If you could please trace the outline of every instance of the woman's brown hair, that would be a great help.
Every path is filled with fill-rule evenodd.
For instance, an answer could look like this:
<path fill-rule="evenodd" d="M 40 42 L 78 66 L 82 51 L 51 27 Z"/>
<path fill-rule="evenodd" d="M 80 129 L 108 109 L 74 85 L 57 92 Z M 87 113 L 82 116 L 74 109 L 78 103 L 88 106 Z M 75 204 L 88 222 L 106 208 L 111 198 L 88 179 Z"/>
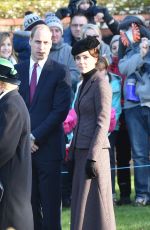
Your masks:
<path fill-rule="evenodd" d="M 99 49 L 98 48 L 94 48 L 94 49 L 89 50 L 90 55 L 95 58 L 97 58 L 97 64 L 99 61 Z"/>
<path fill-rule="evenodd" d="M 12 34 L 8 32 L 3 32 L 1 33 L 0 34 L 0 48 L 2 45 L 4 40 L 7 40 L 5 39 L 10 38 L 11 44 L 13 44 L 12 39 Z"/>
<path fill-rule="evenodd" d="M 106 70 L 108 70 L 108 66 L 109 66 L 108 60 L 104 57 L 100 56 L 102 57 L 99 57 L 99 60 L 97 64 L 97 69 L 101 71 L 105 69 Z"/>

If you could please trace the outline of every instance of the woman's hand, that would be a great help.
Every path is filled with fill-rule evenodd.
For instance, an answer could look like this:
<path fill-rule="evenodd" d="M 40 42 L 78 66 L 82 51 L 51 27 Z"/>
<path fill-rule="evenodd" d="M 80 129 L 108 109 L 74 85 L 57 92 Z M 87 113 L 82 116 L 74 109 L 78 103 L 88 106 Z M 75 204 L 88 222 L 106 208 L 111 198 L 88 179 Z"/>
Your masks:
<path fill-rule="evenodd" d="M 95 161 L 88 159 L 87 160 L 85 167 L 85 171 L 88 179 L 93 179 L 97 177 L 96 168 L 96 161 Z"/>

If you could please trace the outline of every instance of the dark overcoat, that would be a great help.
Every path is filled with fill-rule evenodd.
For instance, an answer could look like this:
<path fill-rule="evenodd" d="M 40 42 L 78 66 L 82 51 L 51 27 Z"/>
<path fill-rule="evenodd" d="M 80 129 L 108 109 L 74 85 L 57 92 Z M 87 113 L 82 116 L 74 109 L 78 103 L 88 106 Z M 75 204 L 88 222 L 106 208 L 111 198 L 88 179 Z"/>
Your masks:
<path fill-rule="evenodd" d="M 116 230 L 112 198 L 111 179 L 110 168 L 109 151 L 108 131 L 110 122 L 111 104 L 111 99 L 112 95 L 109 83 L 107 79 L 97 71 L 88 81 L 80 94 L 80 88 L 75 105 L 75 107 L 78 117 L 78 123 L 74 132 L 74 136 L 70 150 L 73 154 L 75 159 L 75 166 L 73 182 L 71 213 L 71 230 Z M 97 177 L 93 179 L 87 179 L 85 171 L 85 166 L 87 159 L 94 160 L 96 167 Z"/>
<path fill-rule="evenodd" d="M 32 208 L 30 203 L 31 199 L 31 163 L 30 140 L 30 123 L 28 111 L 22 98 L 19 94 L 17 90 L 13 90 L 5 95 L 0 99 L 0 181 L 2 182 L 4 189 L 4 194 L 2 200 L 0 204 L 0 229 L 5 230 L 9 227 L 13 227 L 17 230 L 33 230 L 33 223 Z"/>

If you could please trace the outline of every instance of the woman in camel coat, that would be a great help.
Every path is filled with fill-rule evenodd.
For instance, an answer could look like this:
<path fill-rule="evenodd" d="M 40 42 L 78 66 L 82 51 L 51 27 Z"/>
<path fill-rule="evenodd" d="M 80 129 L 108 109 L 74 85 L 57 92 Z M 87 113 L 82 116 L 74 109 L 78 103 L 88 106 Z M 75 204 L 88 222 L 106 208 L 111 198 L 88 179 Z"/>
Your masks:
<path fill-rule="evenodd" d="M 78 122 L 74 132 L 74 137 L 70 149 L 70 154 L 74 158 L 75 164 L 73 180 L 71 214 L 71 230 L 116 230 L 112 198 L 109 152 L 109 142 L 107 136 L 110 122 L 111 106 L 112 92 L 108 80 L 100 72 L 96 70 L 96 65 L 98 61 L 98 49 L 96 48 L 99 44 L 98 40 L 94 37 L 88 37 L 77 42 L 72 49 L 72 53 L 75 58 L 76 63 L 83 77 L 83 81 L 79 89 L 75 105 L 75 109 L 78 116 Z"/>

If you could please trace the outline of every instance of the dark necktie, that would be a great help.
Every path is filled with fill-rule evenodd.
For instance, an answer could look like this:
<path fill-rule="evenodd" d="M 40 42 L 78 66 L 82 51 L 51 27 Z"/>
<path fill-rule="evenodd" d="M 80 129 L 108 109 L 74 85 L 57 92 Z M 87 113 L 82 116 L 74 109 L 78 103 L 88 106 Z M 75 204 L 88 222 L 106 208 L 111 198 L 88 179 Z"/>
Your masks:
<path fill-rule="evenodd" d="M 38 63 L 35 63 L 33 69 L 31 77 L 30 88 L 30 103 L 31 103 L 36 89 L 37 81 L 37 71 Z"/>

